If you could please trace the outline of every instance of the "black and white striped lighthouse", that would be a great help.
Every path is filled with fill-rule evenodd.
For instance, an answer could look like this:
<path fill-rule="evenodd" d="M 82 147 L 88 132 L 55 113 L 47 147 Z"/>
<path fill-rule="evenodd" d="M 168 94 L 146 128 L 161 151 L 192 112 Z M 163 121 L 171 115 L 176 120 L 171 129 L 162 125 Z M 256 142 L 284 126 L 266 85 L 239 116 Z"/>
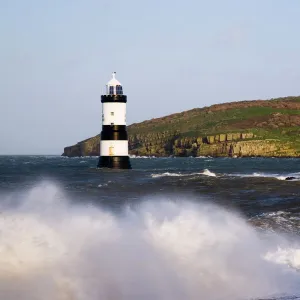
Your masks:
<path fill-rule="evenodd" d="M 128 136 L 126 128 L 126 110 L 127 96 L 123 94 L 123 89 L 121 84 L 115 77 L 115 71 L 112 75 L 112 79 L 106 84 L 106 95 L 101 95 L 102 109 L 102 130 L 100 140 L 100 155 L 98 165 L 99 168 L 130 169 L 131 169 L 130 159 L 128 153 Z"/>

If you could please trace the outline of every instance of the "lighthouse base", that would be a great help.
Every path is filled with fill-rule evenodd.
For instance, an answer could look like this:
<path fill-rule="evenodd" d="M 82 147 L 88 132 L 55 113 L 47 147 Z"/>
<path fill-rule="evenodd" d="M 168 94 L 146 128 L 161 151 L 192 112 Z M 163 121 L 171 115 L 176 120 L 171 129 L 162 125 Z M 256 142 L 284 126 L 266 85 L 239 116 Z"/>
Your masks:
<path fill-rule="evenodd" d="M 129 156 L 101 156 L 100 155 L 99 160 L 97 167 L 99 168 L 103 168 L 122 169 L 132 169 Z"/>

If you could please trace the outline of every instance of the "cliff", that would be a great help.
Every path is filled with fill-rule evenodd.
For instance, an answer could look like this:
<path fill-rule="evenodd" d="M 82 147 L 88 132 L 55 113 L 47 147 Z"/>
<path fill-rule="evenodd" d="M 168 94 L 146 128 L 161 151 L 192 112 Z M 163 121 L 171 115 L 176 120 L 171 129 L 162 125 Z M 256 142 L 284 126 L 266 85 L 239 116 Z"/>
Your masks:
<path fill-rule="evenodd" d="M 128 126 L 129 140 L 129 151 L 131 155 L 145 156 L 171 156 L 262 156 L 285 157 L 300 157 L 300 97 L 286 97 L 268 100 L 241 101 L 214 105 L 202 108 L 197 108 L 179 113 L 134 124 Z M 64 149 L 63 156 L 99 156 L 99 135 L 91 138 Z"/>

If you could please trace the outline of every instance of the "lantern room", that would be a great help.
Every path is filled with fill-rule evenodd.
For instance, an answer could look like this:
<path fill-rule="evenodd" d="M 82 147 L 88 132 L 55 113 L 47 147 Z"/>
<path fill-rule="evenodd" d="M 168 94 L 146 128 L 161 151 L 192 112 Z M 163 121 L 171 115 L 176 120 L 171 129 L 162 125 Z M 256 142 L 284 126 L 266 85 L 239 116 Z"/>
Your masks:
<path fill-rule="evenodd" d="M 112 75 L 112 79 L 107 83 L 106 88 L 106 94 L 109 95 L 123 95 L 123 89 L 121 83 L 115 78 L 116 72 L 113 72 Z"/>

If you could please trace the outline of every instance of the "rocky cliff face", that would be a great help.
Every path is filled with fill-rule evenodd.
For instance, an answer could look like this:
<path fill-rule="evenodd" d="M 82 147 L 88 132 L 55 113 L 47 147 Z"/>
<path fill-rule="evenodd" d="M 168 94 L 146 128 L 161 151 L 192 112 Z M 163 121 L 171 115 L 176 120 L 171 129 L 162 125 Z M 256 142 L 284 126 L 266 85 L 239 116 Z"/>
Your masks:
<path fill-rule="evenodd" d="M 245 156 L 300 157 L 300 97 L 288 97 L 264 101 L 262 100 L 237 102 L 214 105 L 210 107 L 200 108 L 156 119 L 149 120 L 128 126 L 129 140 L 129 154 L 143 156 Z M 65 148 L 63 156 L 98 156 L 100 148 L 100 138 L 98 134 L 94 137 Z"/>
<path fill-rule="evenodd" d="M 176 138 L 176 135 L 169 135 L 165 134 L 163 138 L 152 136 L 152 138 L 145 136 L 133 136 L 129 135 L 129 154 L 139 156 L 155 156 L 159 157 L 172 156 L 182 156 L 180 157 L 193 156 L 234 157 L 250 157 L 254 156 L 275 157 L 300 157 L 300 152 L 295 149 L 291 143 L 283 142 L 279 140 L 270 139 L 260 140 L 251 132 L 247 133 L 232 133 L 213 135 L 202 137 L 194 137 Z M 81 156 L 99 156 L 100 146 L 100 137 L 96 136 L 79 143 L 73 146 L 65 147 L 63 155 L 70 157 Z"/>
<path fill-rule="evenodd" d="M 90 156 L 99 156 L 100 150 L 100 136 L 96 136 L 80 142 L 72 146 L 65 147 L 64 150 L 63 156 L 71 157 Z"/>
<path fill-rule="evenodd" d="M 232 133 L 204 136 L 206 137 L 193 137 L 177 138 L 173 135 L 166 139 L 151 139 L 143 136 L 139 139 L 136 137 L 130 137 L 129 144 L 130 153 L 139 156 L 168 156 L 172 155 L 177 156 L 212 156 L 216 157 L 225 156 L 234 156 L 245 157 L 249 156 L 290 157 L 300 156 L 300 152 L 293 148 L 293 144 L 287 142 L 283 142 L 279 140 L 269 139 L 262 140 L 257 138 L 252 132 L 246 132 L 242 133 Z"/>

